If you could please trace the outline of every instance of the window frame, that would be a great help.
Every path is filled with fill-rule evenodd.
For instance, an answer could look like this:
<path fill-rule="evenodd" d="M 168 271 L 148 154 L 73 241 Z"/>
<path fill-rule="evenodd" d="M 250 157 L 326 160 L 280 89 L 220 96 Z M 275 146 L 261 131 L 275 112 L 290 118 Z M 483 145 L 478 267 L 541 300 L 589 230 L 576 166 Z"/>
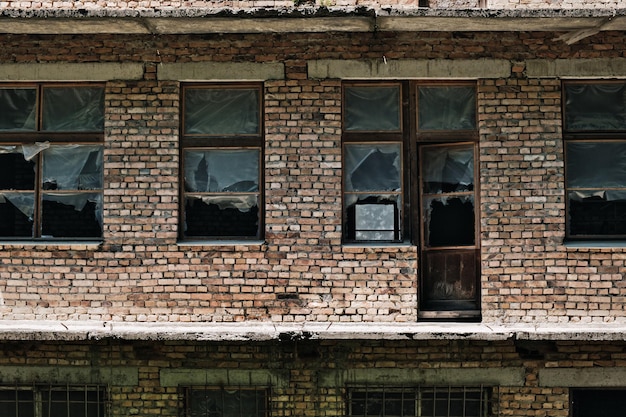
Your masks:
<path fill-rule="evenodd" d="M 438 399 L 437 394 L 442 393 L 447 396 L 447 415 L 450 415 L 450 406 L 453 400 L 452 395 L 460 393 L 463 394 L 462 404 L 463 410 L 463 416 L 458 417 L 489 417 L 497 414 L 493 412 L 494 402 L 493 398 L 494 392 L 494 387 L 482 385 L 470 386 L 446 386 L 428 385 L 406 386 L 384 386 L 376 385 L 372 386 L 351 386 L 346 389 L 346 416 L 351 417 L 369 417 L 373 414 L 355 414 L 353 410 L 355 405 L 353 403 L 355 393 L 365 394 L 364 404 L 367 411 L 368 393 L 382 395 L 383 399 L 387 394 L 399 395 L 402 409 L 400 415 L 383 413 L 382 409 L 379 415 L 383 417 L 437 417 L 433 411 L 423 409 L 424 402 L 433 401 L 433 406 Z M 465 393 L 477 393 L 479 396 L 479 416 L 465 415 L 466 405 Z M 414 410 L 413 414 L 404 412 L 404 402 L 412 402 L 414 406 Z"/>
<path fill-rule="evenodd" d="M 568 185 L 568 145 L 574 143 L 586 144 L 611 143 L 618 143 L 626 145 L 626 126 L 621 129 L 577 129 L 568 127 L 567 103 L 568 99 L 567 92 L 568 86 L 609 85 L 621 85 L 626 87 L 626 80 L 608 79 L 578 79 L 574 80 L 563 80 L 561 84 L 562 90 L 562 97 L 561 104 L 564 169 L 565 220 L 565 242 L 580 242 L 584 241 L 599 242 L 622 241 L 626 240 L 626 233 L 610 234 L 585 233 L 572 234 L 572 216 L 570 212 L 572 205 L 569 195 L 571 191 L 580 190 L 584 191 L 599 190 L 626 191 L 626 186 L 622 187 L 573 187 Z"/>
<path fill-rule="evenodd" d="M 201 241 L 221 241 L 225 242 L 234 241 L 260 241 L 264 239 L 265 218 L 264 195 L 265 187 L 263 174 L 264 170 L 264 86 L 262 82 L 189 82 L 181 84 L 180 141 L 180 185 L 179 236 L 180 242 Z M 188 236 L 186 232 L 187 222 L 187 210 L 186 203 L 188 194 L 206 194 L 210 193 L 187 192 L 185 188 L 185 152 L 189 150 L 247 150 L 258 150 L 259 155 L 258 172 L 258 190 L 247 194 L 256 194 L 258 205 L 258 221 L 256 234 L 243 236 L 199 235 Z M 186 102 L 185 98 L 188 90 L 196 89 L 247 90 L 257 90 L 258 101 L 257 105 L 258 125 L 256 133 L 232 134 L 186 133 L 185 128 Z M 225 192 L 218 192 L 210 194 L 221 195 L 229 195 Z"/>
<path fill-rule="evenodd" d="M 262 410 L 256 410 L 264 417 L 269 417 L 271 413 L 270 405 L 271 407 L 271 390 L 269 386 L 258 386 L 254 385 L 246 386 L 200 385 L 192 385 L 190 386 L 179 386 L 180 397 L 182 401 L 182 415 L 185 417 L 191 416 L 192 412 L 192 405 L 191 400 L 193 391 L 209 391 L 217 393 L 231 391 L 235 391 L 239 392 L 246 391 L 256 392 L 255 399 L 257 395 L 262 395 L 261 399 L 265 408 Z M 221 416 L 224 417 L 243 417 L 241 411 L 239 416 Z"/>
<path fill-rule="evenodd" d="M 14 396 L 13 400 L 7 401 L 0 401 L 0 406 L 6 410 L 5 404 L 21 404 L 15 408 L 18 409 L 27 404 L 31 406 L 35 416 L 44 415 L 44 393 L 64 392 L 67 402 L 52 401 L 48 398 L 47 404 L 64 404 L 67 408 L 71 404 L 82 404 L 82 408 L 95 404 L 98 409 L 95 416 L 88 415 L 85 409 L 86 417 L 105 417 L 109 415 L 110 401 L 110 395 L 108 386 L 96 384 L 87 384 L 83 385 L 77 384 L 60 385 L 56 384 L 36 384 L 32 385 L 0 385 L 0 392 L 14 392 Z M 95 393 L 97 397 L 97 401 L 91 401 L 85 397 L 85 401 L 77 401 L 69 398 L 69 392 L 82 392 L 86 395 L 89 393 Z M 32 398 L 25 400 L 18 398 L 18 394 L 23 392 L 32 392 Z"/>
<path fill-rule="evenodd" d="M 104 141 L 106 114 L 106 84 L 102 82 L 9 82 L 0 84 L 0 89 L 26 89 L 31 88 L 36 90 L 35 104 L 36 108 L 35 130 L 14 130 L 0 131 L 0 146 L 19 146 L 49 142 L 51 147 L 58 145 L 82 145 L 99 146 L 104 154 Z M 55 130 L 44 130 L 43 124 L 44 100 L 44 91 L 49 88 L 102 88 L 102 105 L 103 123 L 102 130 L 69 131 Z M 34 179 L 33 190 L 3 190 L 1 191 L 32 192 L 35 198 L 32 231 L 31 236 L 5 236 L 0 239 L 15 241 L 102 241 L 104 233 L 103 225 L 100 225 L 100 235 L 84 237 L 60 236 L 47 236 L 43 234 L 43 196 L 52 190 L 44 190 L 43 177 L 43 150 L 33 157 L 34 163 Z M 102 169 L 101 188 L 82 190 L 81 193 L 88 193 L 99 194 L 103 201 L 104 187 L 104 163 Z M 63 191 L 54 191 L 59 194 L 63 194 Z M 66 190 L 71 193 L 78 190 Z"/>

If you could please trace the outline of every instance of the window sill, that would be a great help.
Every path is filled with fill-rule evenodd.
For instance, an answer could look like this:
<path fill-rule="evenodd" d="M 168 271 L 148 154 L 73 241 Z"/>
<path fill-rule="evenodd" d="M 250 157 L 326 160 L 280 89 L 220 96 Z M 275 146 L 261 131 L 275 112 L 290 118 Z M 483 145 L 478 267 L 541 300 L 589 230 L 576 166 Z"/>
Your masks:
<path fill-rule="evenodd" d="M 18 248 L 23 247 L 53 247 L 57 248 L 64 247 L 68 247 L 72 249 L 97 249 L 104 243 L 101 241 L 86 241 L 64 240 L 0 240 L 0 246 L 5 247 L 14 247 Z"/>
<path fill-rule="evenodd" d="M 583 249 L 606 248 L 611 248 L 622 249 L 626 248 L 626 240 L 618 240 L 614 241 L 572 241 L 564 242 L 564 245 L 568 248 L 572 248 L 574 249 L 579 248 Z"/>
<path fill-rule="evenodd" d="M 342 243 L 342 247 L 353 248 L 359 248 L 363 247 L 370 248 L 387 248 L 408 247 L 412 247 L 416 246 L 409 242 L 365 242 L 361 243 L 357 242 L 351 242 L 349 243 Z"/>
<path fill-rule="evenodd" d="M 209 246 L 213 247 L 220 246 L 230 247 L 239 246 L 261 246 L 267 243 L 262 240 L 189 240 L 187 241 L 178 241 L 176 246 L 183 247 L 198 247 Z"/>

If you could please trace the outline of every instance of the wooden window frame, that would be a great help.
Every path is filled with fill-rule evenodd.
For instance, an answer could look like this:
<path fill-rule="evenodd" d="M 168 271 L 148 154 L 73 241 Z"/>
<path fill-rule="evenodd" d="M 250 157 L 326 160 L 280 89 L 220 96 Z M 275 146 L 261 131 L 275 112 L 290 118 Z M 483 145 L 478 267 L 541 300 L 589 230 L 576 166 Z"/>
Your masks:
<path fill-rule="evenodd" d="M 5 89 L 15 88 L 20 89 L 32 88 L 36 90 L 36 125 L 35 130 L 23 131 L 0 131 L 0 146 L 18 146 L 49 142 L 50 146 L 61 145 L 93 145 L 100 146 L 104 151 L 104 127 L 98 131 L 48 131 L 43 129 L 43 110 L 44 90 L 48 88 L 101 88 L 104 96 L 106 84 L 93 82 L 73 82 L 69 83 L 53 82 L 26 82 L 22 83 L 0 83 L 0 88 Z M 47 236 L 42 234 L 43 220 L 42 216 L 43 196 L 46 192 L 43 187 L 43 156 L 41 151 L 33 157 L 35 173 L 35 183 L 32 191 L 35 199 L 32 231 L 31 236 L 12 236 L 2 237 L 5 239 L 22 241 L 43 240 L 66 241 L 71 240 L 88 241 L 101 240 L 103 236 L 103 230 L 101 226 L 100 236 L 79 237 Z M 103 196 L 103 188 L 84 190 L 84 194 L 91 193 Z M 32 190 L 2 190 L 6 191 L 25 192 Z M 104 185 L 104 165 L 101 179 Z M 104 105 L 102 106 L 103 116 L 106 117 Z M 54 193 L 63 194 L 63 190 Z M 68 190 L 69 194 L 76 190 Z"/>
<path fill-rule="evenodd" d="M 610 186 L 602 187 L 573 187 L 568 185 L 568 150 L 569 144 L 578 143 L 582 144 L 615 143 L 626 144 L 626 128 L 612 130 L 610 129 L 591 129 L 590 130 L 569 128 L 567 121 L 568 117 L 567 110 L 567 87 L 579 85 L 581 86 L 590 85 L 619 85 L 626 86 L 626 80 L 606 80 L 566 80 L 562 82 L 562 91 L 563 149 L 565 165 L 564 169 L 565 177 L 564 185 L 565 191 L 565 221 L 566 225 L 565 232 L 565 240 L 570 242 L 583 241 L 596 241 L 600 242 L 615 241 L 622 241 L 626 240 L 626 233 L 609 234 L 587 233 L 572 234 L 572 214 L 571 216 L 572 203 L 569 196 L 571 191 L 617 191 L 626 193 L 626 186 L 622 187 L 614 187 Z"/>
<path fill-rule="evenodd" d="M 264 152 L 264 87 L 262 82 L 210 83 L 189 82 L 181 85 L 181 108 L 180 127 L 181 135 L 180 158 L 180 197 L 179 240 L 184 241 L 261 241 L 264 237 Z M 189 192 L 185 191 L 185 152 L 189 150 L 223 151 L 234 150 L 258 150 L 259 154 L 258 173 L 258 191 L 248 193 L 257 196 L 258 208 L 258 221 L 255 235 L 235 236 L 211 235 L 187 235 L 186 230 L 187 221 L 186 204 L 187 195 L 207 195 L 210 193 Z M 253 134 L 206 134 L 198 133 L 186 134 L 185 129 L 185 117 L 186 113 L 185 96 L 187 91 L 196 89 L 220 89 L 224 90 L 253 89 L 258 90 L 258 131 Z M 226 195 L 226 193 L 211 193 L 215 195 Z"/>

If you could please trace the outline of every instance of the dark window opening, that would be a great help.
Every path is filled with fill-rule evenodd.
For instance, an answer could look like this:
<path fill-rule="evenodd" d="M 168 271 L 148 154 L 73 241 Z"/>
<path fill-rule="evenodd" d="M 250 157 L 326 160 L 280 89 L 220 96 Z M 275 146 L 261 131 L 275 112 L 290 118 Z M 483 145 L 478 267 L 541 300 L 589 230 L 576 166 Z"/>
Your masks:
<path fill-rule="evenodd" d="M 106 391 L 103 387 L 93 386 L 42 386 L 38 385 L 30 387 L 0 387 L 0 407 L 3 417 L 28 417 L 51 416 L 76 417 L 105 417 L 106 413 L 107 398 Z"/>
<path fill-rule="evenodd" d="M 261 239 L 263 226 L 262 217 L 262 160 L 261 85 L 244 85 L 188 85 L 183 87 L 184 105 L 182 123 L 183 130 L 182 151 L 183 176 L 181 222 L 181 238 L 212 239 Z"/>
<path fill-rule="evenodd" d="M 265 417 L 269 416 L 268 397 L 267 389 L 246 388 L 194 388 L 185 388 L 186 411 L 185 416 L 188 417 Z"/>
<path fill-rule="evenodd" d="M 44 239 L 71 238 L 86 239 L 101 238 L 103 233 L 102 217 L 103 161 L 104 100 L 104 86 L 95 84 L 81 85 L 34 84 L 26 86 L 12 86 L 0 87 L 0 114 L 11 114 L 13 118 L 0 118 L 0 237 L 27 239 Z"/>
<path fill-rule="evenodd" d="M 571 417 L 624 417 L 624 399 L 626 396 L 626 389 L 574 389 L 570 391 L 571 405 Z"/>

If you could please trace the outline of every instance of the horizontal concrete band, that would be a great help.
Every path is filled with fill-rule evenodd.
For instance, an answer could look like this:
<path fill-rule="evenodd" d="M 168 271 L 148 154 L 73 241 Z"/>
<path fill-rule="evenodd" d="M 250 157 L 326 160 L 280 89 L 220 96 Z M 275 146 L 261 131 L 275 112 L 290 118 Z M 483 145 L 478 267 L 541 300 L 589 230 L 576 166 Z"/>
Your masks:
<path fill-rule="evenodd" d="M 227 386 L 268 386 L 284 388 L 289 385 L 289 376 L 287 371 L 287 373 L 276 370 L 251 370 L 207 369 L 184 368 L 179 368 L 175 369 L 162 369 L 160 372 L 160 383 L 162 387 L 193 386 L 204 385 Z"/>
<path fill-rule="evenodd" d="M 0 366 L 0 384 L 31 384 L 44 381 L 51 384 L 101 384 L 121 386 L 136 386 L 138 383 L 138 368 L 125 366 L 123 367 L 102 367 L 70 366 L 33 366 L 24 365 L 20 366 Z"/>
<path fill-rule="evenodd" d="M 526 61 L 526 76 L 530 78 L 626 78 L 626 58 L 612 58 L 610 59 L 568 59 L 546 60 L 530 60 Z"/>
<path fill-rule="evenodd" d="M 626 386 L 626 367 L 615 367 L 611 368 L 603 367 L 601 368 L 579 368 L 575 369 L 569 368 L 548 368 L 539 370 L 539 385 L 543 387 L 620 387 Z"/>
<path fill-rule="evenodd" d="M 308 77 L 315 79 L 449 79 L 510 78 L 512 64 L 509 60 L 491 59 L 463 60 L 393 60 L 382 57 L 376 60 L 317 60 L 308 62 Z"/>
<path fill-rule="evenodd" d="M 235 341 L 252 341 L 341 340 L 480 340 L 484 341 L 531 340 L 626 341 L 626 323 L 620 322 L 600 324 L 584 323 L 574 324 L 524 323 L 505 325 L 490 323 L 355 323 L 327 323 L 323 322 L 281 323 L 251 321 L 238 323 L 210 323 L 206 322 L 190 323 L 147 323 L 80 321 L 11 320 L 0 323 L 0 340 L 74 341 L 97 340 L 111 338 L 126 340 L 167 340 L 212 342 Z"/>
<path fill-rule="evenodd" d="M 94 81 L 125 80 L 139 80 L 143 78 L 144 70 L 143 64 L 139 63 L 27 63 L 22 64 L 0 64 L 0 81 Z"/>
<path fill-rule="evenodd" d="M 161 80 L 192 81 L 255 81 L 276 80 L 285 78 L 285 71 L 283 63 L 257 63 L 235 62 L 197 62 L 193 63 L 170 63 L 157 66 L 157 77 Z"/>
<path fill-rule="evenodd" d="M 521 367 L 475 368 L 448 368 L 426 369 L 411 369 L 393 368 L 356 369 L 350 370 L 336 370 L 319 372 L 320 386 L 331 387 L 349 385 L 393 385 L 398 386 L 417 385 L 454 386 L 472 385 L 509 386 L 523 386 L 525 379 L 525 370 Z"/>

